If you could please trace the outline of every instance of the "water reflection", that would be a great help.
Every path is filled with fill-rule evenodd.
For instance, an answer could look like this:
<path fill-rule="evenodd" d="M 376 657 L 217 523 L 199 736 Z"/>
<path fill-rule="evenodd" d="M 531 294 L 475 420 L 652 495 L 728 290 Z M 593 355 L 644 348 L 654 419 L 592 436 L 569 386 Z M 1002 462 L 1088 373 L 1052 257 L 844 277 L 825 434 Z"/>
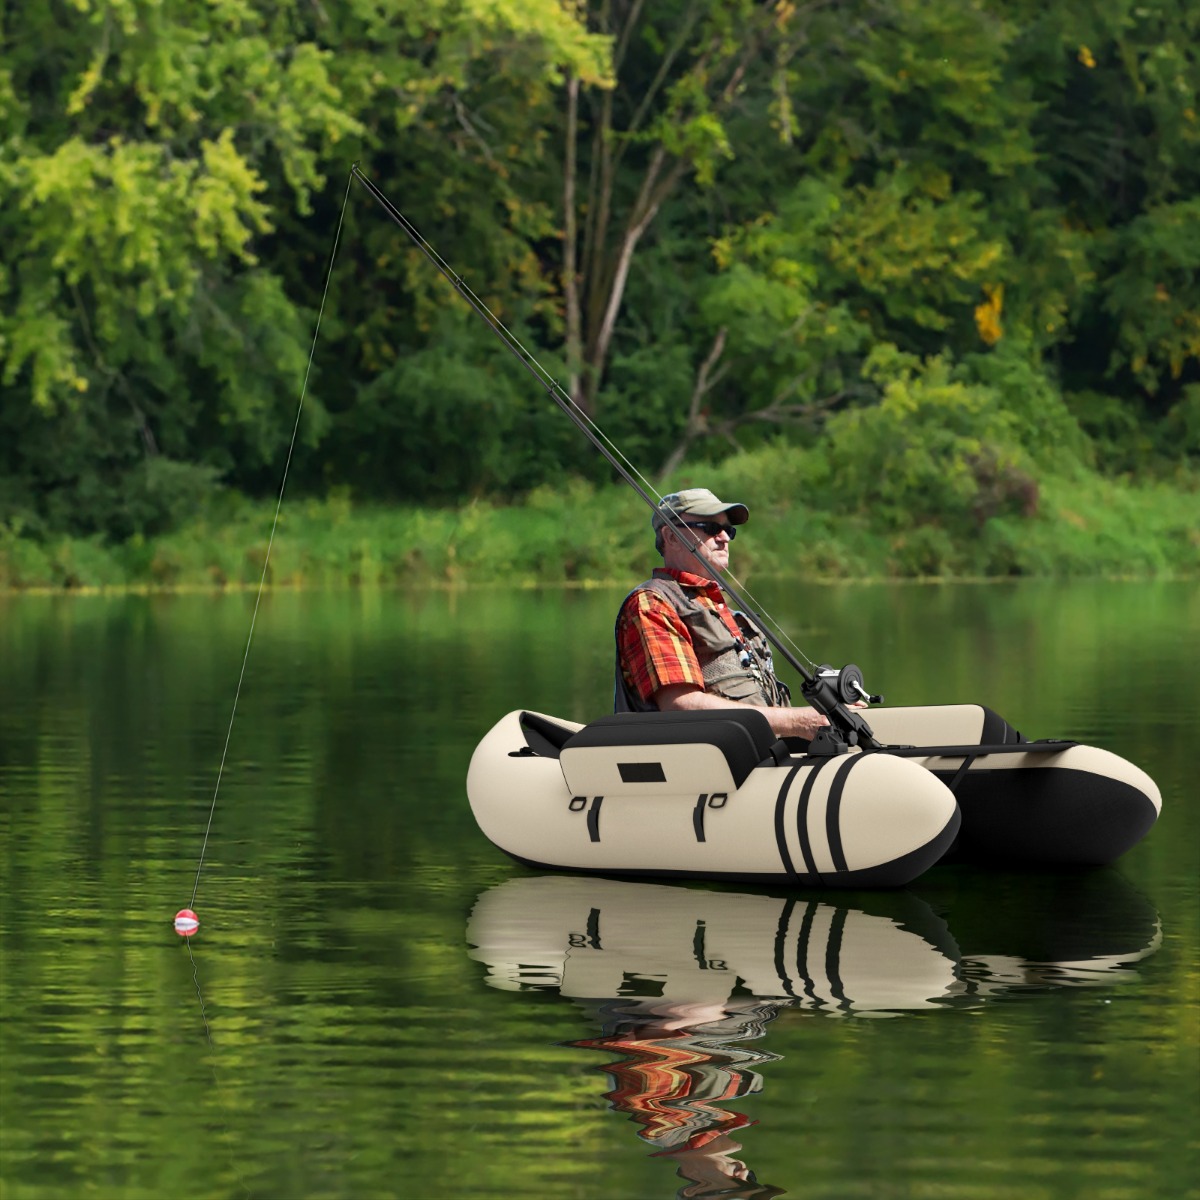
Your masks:
<path fill-rule="evenodd" d="M 786 1008 L 837 1018 L 893 1017 L 921 1011 L 977 1008 L 993 998 L 1026 990 L 1111 984 L 1137 977 L 1130 966 L 1156 951 L 1161 935 L 1156 911 L 1113 870 L 1052 876 L 996 874 L 978 878 L 950 872 L 921 896 L 910 892 L 862 894 L 853 903 L 571 876 L 521 877 L 485 890 L 477 899 L 466 930 L 471 957 L 485 966 L 488 985 L 506 991 L 555 992 L 576 1002 L 599 1027 L 598 1035 L 569 1044 L 616 1056 L 602 1067 L 613 1085 L 605 1096 L 613 1109 L 628 1116 L 655 1155 L 673 1159 L 684 1182 L 678 1197 L 769 1197 L 781 1191 L 757 1181 L 741 1157 L 736 1132 L 752 1123 L 735 1102 L 764 1088 L 759 1067 L 780 1057 L 755 1044 Z"/>
<path fill-rule="evenodd" d="M 601 1024 L 601 1036 L 570 1043 L 578 1047 L 604 1051 L 619 1057 L 603 1066 L 615 1085 L 604 1095 L 614 1110 L 628 1115 L 638 1126 L 638 1136 L 653 1148 L 654 1156 L 673 1159 L 684 1184 L 679 1197 L 769 1197 L 783 1192 L 760 1182 L 739 1156 L 742 1146 L 732 1132 L 755 1122 L 731 1106 L 738 1099 L 761 1090 L 763 1082 L 755 1067 L 780 1056 L 741 1043 L 763 1037 L 764 1029 L 786 1003 L 732 999 L 722 1003 L 689 1003 L 682 1001 L 608 1001 L 595 1004 L 592 1011 Z"/>

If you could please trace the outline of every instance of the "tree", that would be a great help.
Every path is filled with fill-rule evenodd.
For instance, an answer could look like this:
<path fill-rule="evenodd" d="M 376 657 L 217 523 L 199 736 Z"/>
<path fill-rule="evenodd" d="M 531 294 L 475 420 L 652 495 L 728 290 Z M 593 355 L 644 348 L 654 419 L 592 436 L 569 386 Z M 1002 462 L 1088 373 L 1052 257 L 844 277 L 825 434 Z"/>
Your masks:
<path fill-rule="evenodd" d="M 0 462 L 9 481 L 1 513 L 127 534 L 190 506 L 215 475 L 252 488 L 276 479 L 307 359 L 321 278 L 294 286 L 310 264 L 287 265 L 290 243 L 316 198 L 326 208 L 329 164 L 351 160 L 347 143 L 371 144 L 383 126 L 418 122 L 441 98 L 469 137 L 479 132 L 455 103 L 458 79 L 500 66 L 503 77 L 523 87 L 552 85 L 563 62 L 583 79 L 602 79 L 607 43 L 587 33 L 555 0 L 506 7 L 474 0 L 430 6 L 410 0 L 385 12 L 364 0 L 329 13 L 319 5 L 224 0 L 170 11 L 148 0 L 77 0 L 78 18 L 63 22 L 51 6 L 10 11 L 0 88 L 5 156 L 0 162 L 0 235 L 6 247 L 0 318 Z M 318 390 L 309 397 L 305 438 L 316 443 L 328 427 Z"/>
<path fill-rule="evenodd" d="M 761 112 L 780 67 L 813 36 L 814 26 L 828 16 L 831 5 L 816 2 L 801 9 L 785 0 L 715 4 L 684 0 L 650 8 L 638 0 L 602 0 L 589 9 L 589 23 L 613 36 L 615 88 L 585 92 L 576 78 L 567 80 L 563 167 L 564 248 L 562 273 L 569 391 L 586 412 L 593 413 L 611 356 L 636 251 L 665 205 L 688 177 L 700 188 L 711 186 L 722 162 L 735 157 L 729 122 L 749 106 Z"/>

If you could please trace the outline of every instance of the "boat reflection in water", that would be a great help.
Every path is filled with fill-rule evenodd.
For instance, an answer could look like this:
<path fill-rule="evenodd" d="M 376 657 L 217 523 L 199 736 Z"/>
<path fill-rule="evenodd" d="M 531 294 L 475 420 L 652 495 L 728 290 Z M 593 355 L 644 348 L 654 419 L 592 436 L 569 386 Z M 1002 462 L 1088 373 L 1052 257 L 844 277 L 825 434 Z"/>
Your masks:
<path fill-rule="evenodd" d="M 862 894 L 853 903 L 573 876 L 522 877 L 481 893 L 466 929 L 471 957 L 486 966 L 488 985 L 509 991 L 554 991 L 579 1003 L 600 1026 L 599 1035 L 571 1044 L 617 1056 L 603 1067 L 614 1084 L 606 1096 L 613 1108 L 629 1116 L 655 1154 L 674 1159 L 685 1182 L 678 1197 L 770 1197 L 781 1190 L 758 1182 L 739 1157 L 738 1131 L 752 1122 L 736 1108 L 737 1099 L 763 1089 L 758 1067 L 779 1057 L 756 1045 L 770 1021 L 788 1007 L 837 1018 L 891 1017 L 922 1010 L 974 1007 L 1013 991 L 1116 983 L 1136 977 L 1129 965 L 1153 953 L 1161 940 L 1157 914 L 1114 870 L 1062 875 L 945 875 L 945 882 L 921 891 Z"/>

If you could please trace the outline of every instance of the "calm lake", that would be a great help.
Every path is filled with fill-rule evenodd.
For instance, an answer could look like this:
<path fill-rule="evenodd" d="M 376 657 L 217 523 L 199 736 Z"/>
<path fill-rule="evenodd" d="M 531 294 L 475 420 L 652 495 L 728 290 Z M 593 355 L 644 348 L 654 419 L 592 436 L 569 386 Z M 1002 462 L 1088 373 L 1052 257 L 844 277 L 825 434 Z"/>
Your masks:
<path fill-rule="evenodd" d="M 890 704 L 982 701 L 1030 736 L 1074 737 L 1131 758 L 1160 783 L 1164 814 L 1144 841 L 1112 867 L 1086 872 L 1006 872 L 940 865 L 902 892 L 822 892 L 625 882 L 526 872 L 478 834 L 463 781 L 473 745 L 505 711 L 526 706 L 583 722 L 610 710 L 612 618 L 623 591 L 273 593 L 262 600 L 219 787 L 218 776 L 254 604 L 254 596 L 0 597 L 0 1197 L 523 1198 L 578 1200 L 693 1197 L 1167 1200 L 1200 1195 L 1200 811 L 1200 586 L 1194 583 L 1028 583 L 969 586 L 755 586 L 758 597 L 816 662 L 856 662 Z M 202 924 L 190 943 L 173 933 L 172 916 L 190 903 Z"/>

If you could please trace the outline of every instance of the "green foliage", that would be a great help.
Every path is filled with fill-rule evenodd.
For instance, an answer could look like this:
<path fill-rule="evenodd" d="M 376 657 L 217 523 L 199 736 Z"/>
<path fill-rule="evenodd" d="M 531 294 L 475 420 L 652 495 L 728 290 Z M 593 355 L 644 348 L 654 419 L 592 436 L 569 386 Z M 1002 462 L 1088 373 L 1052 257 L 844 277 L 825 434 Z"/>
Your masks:
<path fill-rule="evenodd" d="M 944 358 L 935 358 L 922 365 L 886 346 L 876 350 L 867 364 L 869 372 L 884 385 L 879 405 L 838 414 L 829 425 L 822 487 L 844 511 L 868 513 L 881 529 L 900 530 L 913 525 L 939 525 L 962 537 L 978 530 L 992 517 L 1010 513 L 1030 515 L 1037 510 L 1037 486 L 1030 472 L 1032 459 L 1021 444 L 1018 418 L 1001 403 L 994 388 L 962 378 Z"/>
<path fill-rule="evenodd" d="M 981 4 L 930 4 L 915 0 L 900 0 L 872 24 L 856 54 L 855 68 L 869 89 L 866 104 L 874 125 L 895 148 L 889 157 L 897 162 L 919 158 L 951 163 L 955 171 L 977 166 L 993 177 L 1005 176 L 1035 161 L 1036 153 L 1028 123 L 1035 110 L 1030 80 L 1014 76 L 1010 68 L 1013 46 L 1023 27 L 1000 6 Z M 911 144 L 919 135 L 920 147 Z"/>
<path fill-rule="evenodd" d="M 50 525 L 122 535 L 174 519 L 173 490 L 138 482 L 165 476 L 151 461 L 160 455 L 204 478 L 255 488 L 279 474 L 310 347 L 328 230 L 319 229 L 320 254 L 308 252 L 305 213 L 328 214 L 326 169 L 345 142 L 392 142 L 377 125 L 384 111 L 412 124 L 444 90 L 462 87 L 496 69 L 512 91 L 547 95 L 565 65 L 599 86 L 607 76 L 607 45 L 558 4 L 405 5 L 386 18 L 373 3 L 349 5 L 336 19 L 297 2 L 268 6 L 229 0 L 171 12 L 147 0 L 78 0 L 79 19 L 62 23 L 46 8 L 11 12 L 0 82 L 6 146 L 0 161 L 0 235 L 7 249 L 0 284 L 1 471 L 18 482 L 0 497 L 0 520 L 19 511 Z M 504 250 L 514 269 L 529 271 L 532 254 L 520 235 L 545 234 L 544 220 L 523 221 L 515 193 L 504 220 L 520 231 Z M 331 425 L 319 394 L 308 397 L 304 441 L 317 446 Z M 346 326 L 370 348 L 371 324 L 353 314 Z M 436 143 L 442 132 L 439 120 L 425 121 L 422 137 Z M 484 144 L 481 156 L 502 172 L 504 162 Z M 528 140 L 529 124 L 517 123 L 512 140 Z M 308 277 L 297 287 L 293 254 Z M 423 41 L 434 53 L 413 54 Z"/>
<path fill-rule="evenodd" d="M 1200 359 L 1200 200 L 1190 199 L 1177 203 L 1158 206 L 1136 217 L 1113 241 L 1112 261 L 1119 265 L 1107 284 L 1106 308 L 1116 322 L 1119 337 L 1109 360 L 1112 371 L 1126 366 L 1142 388 L 1154 395 L 1166 381 L 1163 377 L 1164 365 L 1171 380 L 1178 380 L 1187 364 Z"/>
<path fill-rule="evenodd" d="M 777 218 L 762 218 L 716 241 L 713 251 L 719 273 L 704 295 L 702 310 L 709 328 L 727 327 L 735 377 L 720 398 L 727 410 L 746 413 L 784 404 L 797 419 L 816 417 L 831 396 L 838 396 L 853 385 L 856 359 L 865 351 L 872 331 L 862 312 L 840 297 L 846 292 L 828 279 L 827 248 L 841 216 L 841 198 L 829 188 L 812 183 L 799 186 Z"/>
<path fill-rule="evenodd" d="M 1074 480 L 1090 470 L 1168 480 L 1190 497 L 1200 454 L 1200 346 L 1197 13 L 1167 2 L 858 1 L 830 7 L 669 0 L 653 7 L 509 0 L 351 0 L 337 7 L 231 0 L 174 8 L 149 0 L 73 0 L 70 20 L 45 5 L 9 9 L 0 62 L 0 524 L 21 538 L 151 539 L 234 493 L 274 498 L 286 459 L 292 492 L 449 507 L 472 498 L 490 511 L 572 476 L 604 484 L 610 470 L 398 228 L 345 175 L 357 159 L 486 304 L 578 397 L 640 470 L 714 470 L 730 455 L 800 449 L 795 484 L 828 496 L 822 555 L 834 571 L 874 562 L 869 530 L 895 541 L 895 570 L 1024 569 L 1015 534 L 990 558 L 997 533 L 1043 519 L 1042 479 Z M 189 573 L 188 555 L 176 547 L 163 578 Z M 342 228 L 336 268 L 325 292 L 334 229 Z M 601 568 L 574 554 L 579 578 Z M 546 544 L 566 553 L 542 517 Z"/>
<path fill-rule="evenodd" d="M 1089 438 L 1064 400 L 1056 382 L 1034 350 L 1007 337 L 991 350 L 965 355 L 956 377 L 991 389 L 998 407 L 1002 408 L 1016 440 L 1038 469 L 1068 476 L 1078 472 L 1090 459 L 1092 448 Z"/>
<path fill-rule="evenodd" d="M 1037 513 L 1023 515 L 1027 478 L 985 473 L 968 457 L 957 489 L 933 517 L 933 504 L 911 516 L 888 507 L 929 476 L 932 455 L 901 439 L 888 454 L 858 428 L 842 437 L 848 451 L 868 442 L 887 478 L 868 503 L 831 475 L 826 455 L 780 443 L 728 458 L 718 466 L 679 472 L 670 486 L 708 486 L 752 507 L 752 536 L 738 541 L 735 570 L 739 579 L 856 579 L 900 577 L 996 576 L 1200 577 L 1200 481 L 1132 485 L 1085 473 L 1037 475 Z M 648 513 L 623 484 L 599 487 L 577 479 L 535 489 L 522 504 L 500 505 L 479 500 L 449 510 L 357 505 L 346 495 L 284 506 L 265 579 L 271 587 L 384 587 L 483 585 L 625 585 L 644 576 L 655 561 Z M 29 539 L 18 521 L 0 525 L 0 588 L 54 588 L 257 589 L 274 515 L 273 504 L 246 505 L 229 496 L 170 532 L 113 546 L 97 537 Z M 894 407 L 912 409 L 918 422 L 941 416 L 966 429 L 987 425 L 985 389 L 955 386 L 934 363 L 894 396 Z M 973 439 L 960 433 L 942 438 L 935 450 L 945 465 Z M 860 458 L 847 471 L 861 484 L 866 465 Z"/>
<path fill-rule="evenodd" d="M 1095 464 L 1108 476 L 1124 475 L 1178 477 L 1183 486 L 1196 477 L 1196 467 L 1200 460 L 1200 385 L 1190 384 L 1182 388 L 1178 399 L 1161 422 L 1147 423 L 1137 402 L 1094 391 L 1082 391 L 1069 394 L 1066 401 L 1079 424 L 1086 432 L 1094 449 Z"/>
<path fill-rule="evenodd" d="M 1182 389 L 1181 397 L 1172 407 L 1164 423 L 1166 438 L 1162 451 L 1164 457 L 1174 456 L 1181 467 L 1186 468 L 1189 462 L 1194 467 L 1200 460 L 1200 384 L 1190 384 Z"/>

